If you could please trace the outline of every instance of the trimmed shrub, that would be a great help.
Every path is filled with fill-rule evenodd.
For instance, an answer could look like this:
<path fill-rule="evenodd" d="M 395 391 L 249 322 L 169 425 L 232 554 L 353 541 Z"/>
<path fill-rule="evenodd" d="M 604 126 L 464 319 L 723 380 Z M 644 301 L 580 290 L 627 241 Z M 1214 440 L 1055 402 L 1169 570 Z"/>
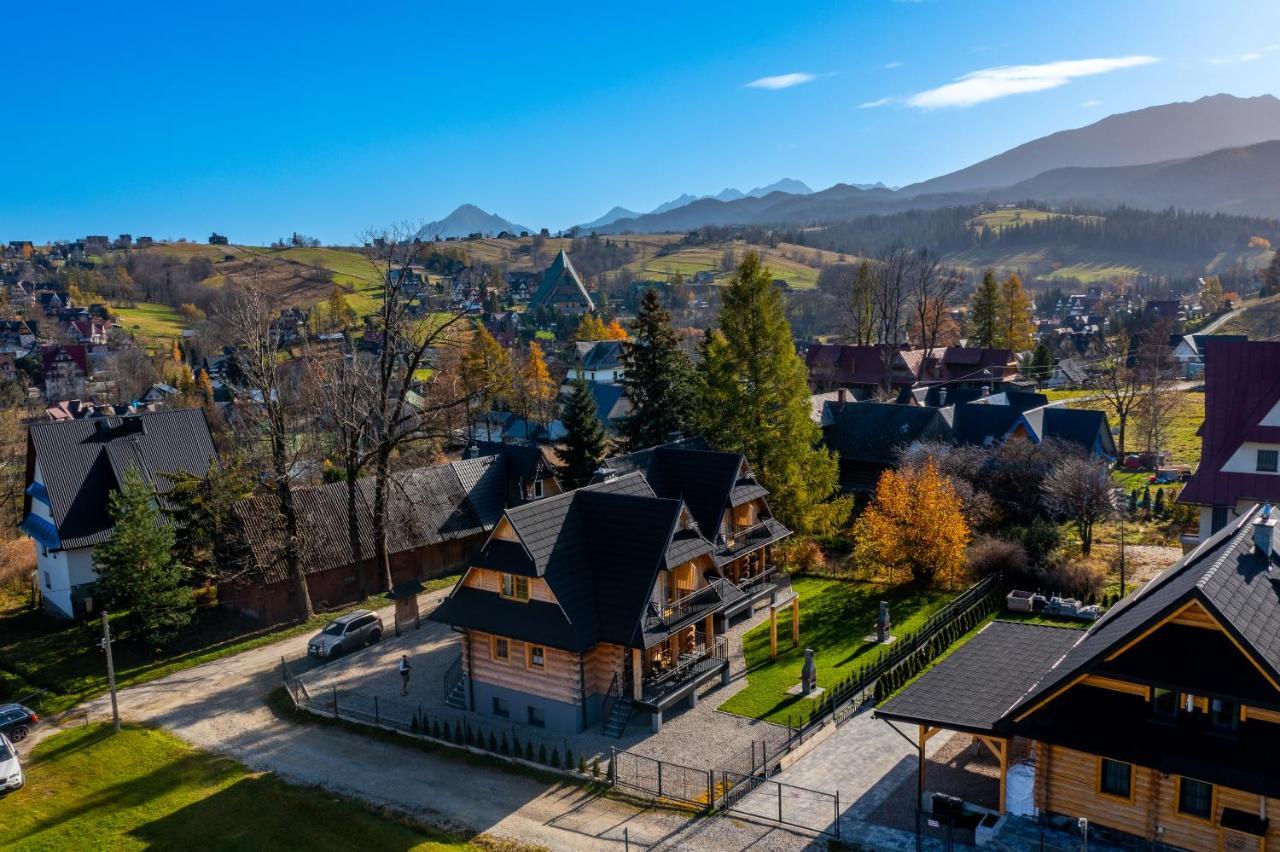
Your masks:
<path fill-rule="evenodd" d="M 577 768 L 578 773 L 585 775 L 587 771 L 587 767 L 585 757 L 580 756 L 578 761 Z"/>
<path fill-rule="evenodd" d="M 553 748 L 549 765 L 555 768 L 560 768 L 561 764 L 560 753 L 557 746 L 557 748 Z"/>
<path fill-rule="evenodd" d="M 499 746 L 499 752 L 503 755 L 510 755 L 510 747 L 505 732 L 501 738 Z"/>
<path fill-rule="evenodd" d="M 547 762 L 547 753 L 544 744 L 540 744 L 537 753 L 537 759 L 539 763 L 546 764 Z"/>
<path fill-rule="evenodd" d="M 599 757 L 595 756 L 592 761 L 591 770 L 593 777 L 600 778 L 600 766 Z"/>
<path fill-rule="evenodd" d="M 418 717 L 415 713 L 411 719 L 410 732 L 415 735 L 420 734 L 420 729 Z"/>

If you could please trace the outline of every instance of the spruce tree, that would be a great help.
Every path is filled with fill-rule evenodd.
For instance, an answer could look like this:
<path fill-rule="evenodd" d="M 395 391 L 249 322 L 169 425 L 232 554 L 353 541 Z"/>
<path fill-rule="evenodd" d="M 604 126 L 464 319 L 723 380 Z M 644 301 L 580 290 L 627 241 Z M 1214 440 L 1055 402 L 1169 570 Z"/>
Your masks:
<path fill-rule="evenodd" d="M 1000 325 L 1000 319 L 1002 312 L 1002 301 L 1000 291 L 993 270 L 988 269 L 974 294 L 970 305 L 969 328 L 969 345 L 990 348 L 1002 345 L 1002 335 Z"/>
<path fill-rule="evenodd" d="M 807 370 L 796 349 L 779 292 L 756 252 L 749 252 L 723 294 L 719 328 L 703 345 L 704 362 L 698 369 L 699 418 L 711 440 L 722 449 L 743 451 L 760 483 L 770 491 L 772 507 L 783 522 L 804 533 L 827 534 L 844 522 L 851 505 L 845 499 L 829 501 L 837 489 L 838 469 L 836 457 L 820 445 L 820 429 L 811 419 Z"/>
<path fill-rule="evenodd" d="M 1033 354 L 1032 367 L 1032 378 L 1038 383 L 1042 383 L 1048 380 L 1052 375 L 1053 366 L 1052 355 L 1047 345 L 1041 341 L 1036 347 Z"/>
<path fill-rule="evenodd" d="M 581 373 L 579 373 L 573 384 L 573 388 L 565 407 L 562 419 L 566 432 L 559 454 L 563 462 L 561 470 L 566 482 L 571 488 L 586 484 L 605 457 L 607 450 L 605 433 L 597 414 L 595 402 Z"/>
<path fill-rule="evenodd" d="M 1035 328 L 1032 318 L 1033 310 L 1031 300 L 1016 272 L 1011 274 L 1000 289 L 1000 345 L 1019 352 L 1027 350 L 1033 345 Z"/>
<path fill-rule="evenodd" d="M 129 612 L 130 634 L 151 647 L 158 647 L 175 637 L 191 620 L 194 610 L 194 592 L 187 583 L 190 571 L 173 559 L 175 536 L 173 526 L 163 522 L 153 502 L 153 493 L 135 467 L 126 471 L 121 491 L 112 494 L 109 500 L 109 513 L 114 526 L 111 538 L 94 549 L 94 562 L 98 577 L 96 595 L 104 608 Z"/>
<path fill-rule="evenodd" d="M 651 288 L 644 295 L 633 329 L 634 339 L 623 351 L 622 360 L 624 371 L 621 384 L 632 406 L 631 413 L 620 422 L 619 429 L 629 449 L 638 450 L 666 442 L 670 433 L 687 431 L 693 422 L 693 368 L 689 357 L 680 350 L 669 312 L 663 307 L 656 291 Z"/>

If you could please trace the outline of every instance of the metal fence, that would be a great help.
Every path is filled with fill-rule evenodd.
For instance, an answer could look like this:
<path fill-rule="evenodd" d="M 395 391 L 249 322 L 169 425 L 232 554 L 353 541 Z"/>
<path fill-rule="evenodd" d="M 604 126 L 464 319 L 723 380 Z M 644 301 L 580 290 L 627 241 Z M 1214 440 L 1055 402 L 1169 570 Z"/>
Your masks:
<path fill-rule="evenodd" d="M 704 809 L 714 809 L 717 796 L 714 771 L 689 767 L 630 752 L 614 750 L 610 762 L 610 779 L 613 786 L 649 799 L 691 805 Z"/>
<path fill-rule="evenodd" d="M 840 838 L 840 804 L 838 792 L 825 792 L 797 786 L 755 775 L 745 775 L 727 770 L 715 772 L 720 809 L 733 814 L 749 816 L 833 836 Z"/>
<path fill-rule="evenodd" d="M 427 706 L 341 687 L 311 682 L 297 674 L 287 661 L 282 661 L 284 683 L 295 707 L 317 715 L 432 739 L 448 744 L 477 748 L 501 757 L 524 759 L 553 768 L 576 769 L 583 755 L 574 755 L 567 739 L 535 727 L 436 706 Z"/>

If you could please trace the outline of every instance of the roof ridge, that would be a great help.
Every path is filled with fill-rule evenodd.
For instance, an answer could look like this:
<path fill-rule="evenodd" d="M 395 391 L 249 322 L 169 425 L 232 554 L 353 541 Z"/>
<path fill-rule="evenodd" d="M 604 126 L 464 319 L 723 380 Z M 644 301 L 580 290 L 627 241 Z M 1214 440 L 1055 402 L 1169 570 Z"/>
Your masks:
<path fill-rule="evenodd" d="M 1256 504 L 1251 510 L 1241 517 L 1237 527 L 1230 537 L 1231 541 L 1227 546 L 1223 547 L 1216 558 L 1196 583 L 1197 588 L 1203 590 L 1208 581 L 1212 579 L 1219 569 L 1226 561 L 1229 556 L 1235 555 L 1246 532 L 1247 522 L 1252 518 L 1259 508 Z"/>

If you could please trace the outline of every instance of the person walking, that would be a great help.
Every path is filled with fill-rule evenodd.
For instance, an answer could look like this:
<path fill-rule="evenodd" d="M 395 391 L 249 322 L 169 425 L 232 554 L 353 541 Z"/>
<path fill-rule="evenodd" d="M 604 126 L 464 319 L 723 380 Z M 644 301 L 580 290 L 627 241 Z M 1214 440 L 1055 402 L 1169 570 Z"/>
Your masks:
<path fill-rule="evenodd" d="M 402 681 L 402 697 L 407 695 L 410 678 L 411 667 L 408 658 L 407 654 L 403 654 L 399 663 L 399 671 Z"/>

